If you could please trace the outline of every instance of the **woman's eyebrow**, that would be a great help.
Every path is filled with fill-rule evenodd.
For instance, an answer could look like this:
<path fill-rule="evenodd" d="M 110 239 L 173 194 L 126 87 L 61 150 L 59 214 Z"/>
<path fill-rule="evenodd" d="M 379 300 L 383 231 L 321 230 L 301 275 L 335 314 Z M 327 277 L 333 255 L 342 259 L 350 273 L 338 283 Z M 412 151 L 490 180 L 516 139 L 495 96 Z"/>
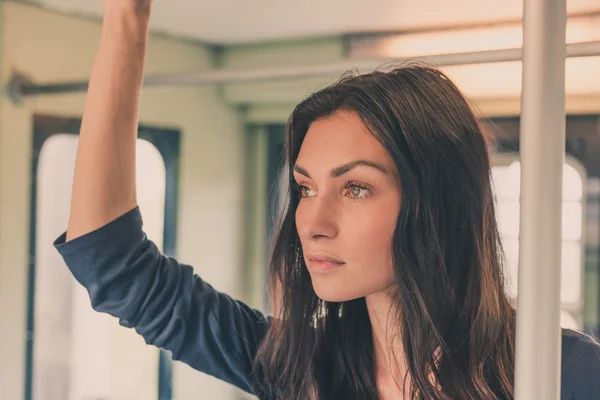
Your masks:
<path fill-rule="evenodd" d="M 342 165 L 332 169 L 330 173 L 330 177 L 338 177 L 360 166 L 364 166 L 374 168 L 387 175 L 391 173 L 384 167 L 374 162 L 366 160 L 357 160 Z M 306 169 L 298 164 L 294 164 L 294 171 L 309 178 L 311 178 L 309 174 Z"/>

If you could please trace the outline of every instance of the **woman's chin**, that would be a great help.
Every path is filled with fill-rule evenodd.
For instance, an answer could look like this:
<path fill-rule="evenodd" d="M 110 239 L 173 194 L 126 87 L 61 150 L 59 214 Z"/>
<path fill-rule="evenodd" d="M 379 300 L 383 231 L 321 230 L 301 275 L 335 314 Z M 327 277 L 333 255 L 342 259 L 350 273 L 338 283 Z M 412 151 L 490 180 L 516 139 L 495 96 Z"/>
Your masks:
<path fill-rule="evenodd" d="M 339 285 L 329 285 L 318 283 L 313 282 L 313 288 L 316 294 L 321 300 L 329 302 L 344 302 L 356 299 L 357 298 L 366 296 L 361 292 L 356 290 L 352 290 L 353 288 L 344 287 Z"/>
<path fill-rule="evenodd" d="M 396 287 L 394 280 L 381 282 L 369 282 L 365 280 L 345 279 L 339 276 L 335 277 L 331 276 L 311 276 L 313 289 L 315 293 L 321 300 L 329 302 L 344 302 L 354 300 L 358 298 L 365 297 L 377 293 L 384 292 L 392 294 Z"/>

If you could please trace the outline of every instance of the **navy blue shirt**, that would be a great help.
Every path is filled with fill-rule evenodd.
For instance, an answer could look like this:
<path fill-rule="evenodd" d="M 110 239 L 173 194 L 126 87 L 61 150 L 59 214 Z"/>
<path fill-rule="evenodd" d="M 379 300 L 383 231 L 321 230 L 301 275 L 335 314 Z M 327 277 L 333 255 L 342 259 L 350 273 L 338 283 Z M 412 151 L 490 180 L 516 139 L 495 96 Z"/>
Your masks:
<path fill-rule="evenodd" d="M 94 309 L 119 318 L 121 325 L 135 329 L 148 343 L 171 351 L 174 359 L 182 361 L 194 368 L 252 393 L 251 372 L 256 351 L 267 332 L 271 319 L 260 312 L 216 290 L 193 272 L 193 268 L 163 255 L 152 241 L 148 240 L 142 229 L 140 209 L 136 208 L 105 226 L 65 244 L 65 233 L 55 241 L 55 245 L 76 279 L 87 289 Z M 589 337 L 571 330 L 563 330 L 562 343 L 562 400 L 600 400 L 600 345 Z"/>

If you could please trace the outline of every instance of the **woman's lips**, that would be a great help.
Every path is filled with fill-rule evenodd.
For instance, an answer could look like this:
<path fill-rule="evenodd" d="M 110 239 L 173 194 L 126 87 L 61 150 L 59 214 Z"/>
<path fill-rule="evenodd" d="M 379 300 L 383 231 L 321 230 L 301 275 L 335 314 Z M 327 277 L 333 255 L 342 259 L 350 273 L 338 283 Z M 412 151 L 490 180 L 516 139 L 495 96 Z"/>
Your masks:
<path fill-rule="evenodd" d="M 313 254 L 308 254 L 306 257 L 307 261 L 307 266 L 310 271 L 316 273 L 325 273 L 333 271 L 344 265 L 346 263 L 331 255 L 323 253 L 315 253 Z"/>

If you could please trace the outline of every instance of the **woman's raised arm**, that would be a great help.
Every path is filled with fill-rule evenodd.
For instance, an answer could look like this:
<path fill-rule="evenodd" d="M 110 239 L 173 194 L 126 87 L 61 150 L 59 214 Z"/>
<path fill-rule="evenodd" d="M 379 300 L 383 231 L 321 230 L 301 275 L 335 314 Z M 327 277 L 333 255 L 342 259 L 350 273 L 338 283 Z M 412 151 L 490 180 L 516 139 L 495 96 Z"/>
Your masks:
<path fill-rule="evenodd" d="M 135 155 L 138 119 L 138 109 L 148 37 L 150 10 L 150 0 L 105 0 L 105 12 L 100 43 L 92 71 L 82 123 L 73 184 L 71 210 L 67 233 L 67 240 L 73 239 L 102 226 L 135 207 L 137 203 L 135 181 Z"/>
<path fill-rule="evenodd" d="M 193 268 L 163 255 L 144 233 L 141 212 L 136 206 L 135 169 L 135 155 L 138 119 L 138 107 L 148 35 L 150 9 L 149 0 L 105 0 L 105 14 L 101 40 L 92 73 L 82 125 L 76 163 L 70 219 L 67 232 L 56 240 L 55 245 L 76 279 L 88 290 L 93 309 L 117 317 L 124 326 L 135 329 L 149 343 L 171 351 L 174 358 L 249 392 L 253 392 L 252 367 L 257 348 L 265 336 L 270 322 L 262 313 L 217 291 L 193 272 Z"/>

